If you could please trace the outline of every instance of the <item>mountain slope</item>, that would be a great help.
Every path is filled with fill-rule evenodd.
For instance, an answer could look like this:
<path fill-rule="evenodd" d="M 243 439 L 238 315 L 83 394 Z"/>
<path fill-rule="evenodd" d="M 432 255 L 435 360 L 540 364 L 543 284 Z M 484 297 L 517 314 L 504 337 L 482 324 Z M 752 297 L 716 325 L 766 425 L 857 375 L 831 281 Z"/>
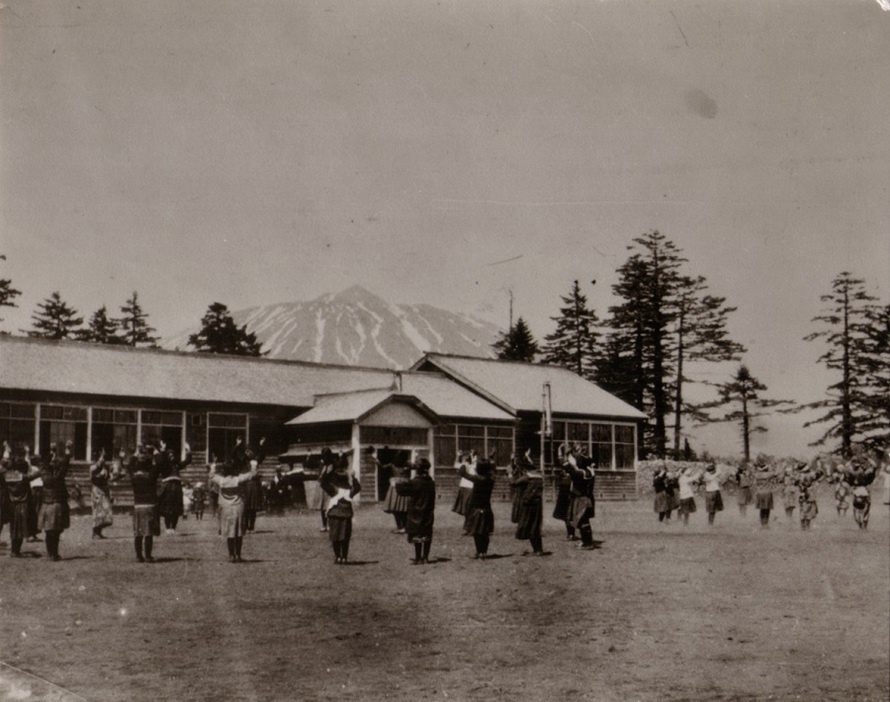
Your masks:
<path fill-rule="evenodd" d="M 238 326 L 244 325 L 255 334 L 270 358 L 390 368 L 406 368 L 428 351 L 489 357 L 494 357 L 491 347 L 501 331 L 497 326 L 466 315 L 454 313 L 427 305 L 391 304 L 358 285 L 338 293 L 323 295 L 311 301 L 274 304 L 232 312 L 232 316 Z M 161 341 L 164 348 L 188 350 L 188 336 L 199 329 L 193 328 Z"/>

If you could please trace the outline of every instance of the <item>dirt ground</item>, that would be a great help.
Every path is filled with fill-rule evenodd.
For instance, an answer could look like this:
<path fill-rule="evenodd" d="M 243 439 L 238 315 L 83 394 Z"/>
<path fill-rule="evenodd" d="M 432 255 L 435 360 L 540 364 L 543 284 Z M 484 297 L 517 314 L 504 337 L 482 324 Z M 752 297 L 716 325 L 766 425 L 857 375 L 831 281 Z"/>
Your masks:
<path fill-rule="evenodd" d="M 431 565 L 411 566 L 413 551 L 379 507 L 364 505 L 356 516 L 350 566 L 336 566 L 316 512 L 258 517 L 258 532 L 246 538 L 243 564 L 229 564 L 213 518 L 183 521 L 177 535 L 157 538 L 154 565 L 134 561 L 129 514 L 117 515 L 105 541 L 90 540 L 90 516 L 77 517 L 62 539 L 62 561 L 54 564 L 43 557 L 43 544 L 25 544 L 32 558 L 8 559 L 8 531 L 0 553 L 0 699 L 120 701 L 141 700 L 887 700 L 890 693 L 890 520 L 887 506 L 874 504 L 870 529 L 860 532 L 850 514 L 839 520 L 827 494 L 811 531 L 803 532 L 779 510 L 768 530 L 761 530 L 752 507 L 744 519 L 731 503 L 710 528 L 701 507 L 689 526 L 657 523 L 650 501 L 599 504 L 594 532 L 602 547 L 592 552 L 577 550 L 555 520 L 545 520 L 545 558 L 521 557 L 528 544 L 514 540 L 506 504 L 497 505 L 491 560 L 472 560 L 472 540 L 461 535 L 460 520 L 441 500 Z"/>

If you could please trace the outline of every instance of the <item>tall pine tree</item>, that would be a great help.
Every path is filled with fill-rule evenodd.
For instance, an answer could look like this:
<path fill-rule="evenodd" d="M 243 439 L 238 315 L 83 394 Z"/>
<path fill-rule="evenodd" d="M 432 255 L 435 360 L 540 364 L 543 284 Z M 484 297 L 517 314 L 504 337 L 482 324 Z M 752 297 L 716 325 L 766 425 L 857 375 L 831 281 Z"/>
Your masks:
<path fill-rule="evenodd" d="M 555 331 L 546 337 L 542 350 L 542 361 L 548 364 L 560 366 L 570 369 L 582 377 L 593 380 L 595 374 L 599 350 L 597 342 L 599 335 L 597 329 L 598 319 L 594 311 L 588 308 L 586 296 L 581 293 L 579 284 L 576 279 L 568 296 L 562 296 L 563 305 L 560 309 L 560 316 L 551 318 L 557 323 Z"/>
<path fill-rule="evenodd" d="M 837 439 L 841 444 L 834 449 L 846 460 L 852 456 L 854 443 L 863 441 L 873 404 L 870 390 L 865 382 L 869 369 L 869 342 L 870 316 L 874 314 L 876 298 L 866 292 L 863 280 L 853 277 L 851 273 L 843 271 L 831 283 L 831 292 L 820 296 L 820 300 L 828 305 L 824 312 L 811 320 L 824 327 L 804 337 L 806 341 L 823 340 L 828 348 L 817 360 L 838 375 L 838 380 L 828 386 L 825 399 L 799 406 L 796 411 L 807 409 L 826 410 L 820 417 L 805 423 L 805 427 L 824 424 L 828 426 L 822 435 L 813 445 L 820 446 Z"/>
<path fill-rule="evenodd" d="M 77 336 L 78 329 L 83 323 L 83 317 L 78 316 L 77 311 L 62 300 L 59 292 L 55 291 L 42 302 L 38 304 L 37 309 L 32 316 L 32 330 L 27 330 L 28 336 L 52 339 L 60 339 L 73 338 Z"/>
<path fill-rule="evenodd" d="M 861 378 L 867 412 L 860 426 L 864 436 L 864 443 L 873 448 L 890 446 L 890 304 L 867 308 L 865 317 L 862 362 L 864 374 Z"/>
<path fill-rule="evenodd" d="M 16 307 L 15 298 L 19 296 L 22 292 L 12 287 L 11 279 L 0 279 L 0 307 Z M 6 256 L 1 254 L 0 255 L 0 260 L 6 260 Z"/>
<path fill-rule="evenodd" d="M 539 352 L 539 348 L 523 318 L 519 317 L 511 329 L 506 332 L 492 345 L 497 352 L 499 359 L 530 362 L 534 361 L 536 356 Z"/>
<path fill-rule="evenodd" d="M 197 333 L 189 336 L 188 344 L 200 352 L 250 356 L 260 356 L 262 344 L 257 341 L 255 334 L 246 332 L 246 325 L 238 327 L 235 323 L 226 305 L 216 302 L 211 304 L 201 321 L 202 329 Z"/>
<path fill-rule="evenodd" d="M 768 387 L 751 374 L 747 366 L 741 364 L 729 382 L 718 384 L 719 399 L 701 407 L 707 409 L 729 405 L 734 407 L 722 415 L 715 417 L 710 417 L 708 421 L 739 423 L 744 459 L 748 463 L 751 457 L 751 438 L 754 433 L 766 432 L 767 428 L 757 422 L 760 418 L 768 414 L 767 409 L 784 405 L 791 404 L 790 401 L 763 398 L 760 393 L 767 391 Z"/>
<path fill-rule="evenodd" d="M 729 339 L 726 325 L 727 317 L 735 308 L 726 306 L 725 299 L 707 294 L 706 278 L 686 275 L 682 269 L 687 260 L 677 246 L 656 230 L 633 240 L 630 258 L 618 269 L 619 279 L 612 290 L 620 302 L 609 309 L 608 331 L 603 354 L 596 376 L 598 383 L 650 416 L 644 439 L 647 450 L 659 456 L 666 455 L 668 418 L 673 417 L 673 453 L 681 455 L 683 418 L 687 416 L 702 418 L 695 406 L 685 400 L 684 386 L 692 380 L 688 364 L 706 361 L 724 361 L 736 358 L 742 347 Z"/>
<path fill-rule="evenodd" d="M 138 293 L 134 291 L 131 298 L 120 308 L 122 316 L 114 321 L 119 325 L 124 343 L 130 346 L 138 346 L 157 347 L 158 338 L 151 333 L 157 330 L 147 324 L 147 316 L 138 301 Z"/>
<path fill-rule="evenodd" d="M 106 308 L 104 305 L 91 315 L 87 328 L 79 331 L 78 338 L 82 340 L 94 343 L 113 345 L 119 345 L 125 343 L 125 340 L 118 334 L 119 328 L 116 321 L 108 317 Z"/>
<path fill-rule="evenodd" d="M 701 276 L 693 277 L 683 276 L 680 281 L 676 303 L 676 321 L 674 327 L 675 370 L 674 391 L 674 456 L 681 456 L 682 423 L 684 415 L 692 415 L 693 419 L 701 420 L 707 418 L 696 406 L 685 401 L 684 384 L 694 382 L 687 374 L 687 362 L 695 363 L 699 361 L 718 362 L 737 360 L 745 348 L 729 338 L 727 328 L 728 316 L 737 309 L 725 305 L 725 298 L 707 294 L 707 280 Z"/>

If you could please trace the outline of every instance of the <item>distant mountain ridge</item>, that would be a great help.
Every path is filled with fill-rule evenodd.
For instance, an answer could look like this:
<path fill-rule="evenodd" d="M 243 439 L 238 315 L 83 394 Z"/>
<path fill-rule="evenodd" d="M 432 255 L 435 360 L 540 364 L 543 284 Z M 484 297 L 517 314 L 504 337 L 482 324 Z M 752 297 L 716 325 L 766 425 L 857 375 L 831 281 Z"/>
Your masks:
<path fill-rule="evenodd" d="M 503 331 L 495 325 L 469 315 L 455 313 L 425 304 L 392 304 L 357 285 L 337 293 L 323 295 L 311 301 L 272 304 L 231 312 L 234 321 L 256 335 L 269 358 L 388 368 L 407 368 L 426 352 L 435 352 L 495 358 L 492 345 Z M 199 330 L 198 325 L 161 341 L 162 348 L 189 350 L 188 337 Z"/>

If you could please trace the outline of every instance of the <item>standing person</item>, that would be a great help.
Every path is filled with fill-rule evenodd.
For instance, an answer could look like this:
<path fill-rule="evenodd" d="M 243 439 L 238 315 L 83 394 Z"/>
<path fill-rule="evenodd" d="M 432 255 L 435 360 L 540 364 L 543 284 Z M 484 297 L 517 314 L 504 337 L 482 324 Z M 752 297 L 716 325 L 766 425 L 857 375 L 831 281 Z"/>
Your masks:
<path fill-rule="evenodd" d="M 330 495 L 322 488 L 321 478 L 326 475 L 335 471 L 336 458 L 330 448 L 324 447 L 321 452 L 321 468 L 318 479 L 318 489 L 315 493 L 315 498 L 309 506 L 320 511 L 322 525 L 320 531 L 325 532 L 329 532 L 328 511 L 330 504 Z"/>
<path fill-rule="evenodd" d="M 859 461 L 854 459 L 847 468 L 846 473 L 847 478 L 853 489 L 853 513 L 855 521 L 860 529 L 867 529 L 870 511 L 870 494 L 868 486 L 874 481 L 877 466 L 874 462 L 869 468 L 864 468 Z"/>
<path fill-rule="evenodd" d="M 743 461 L 737 469 L 735 477 L 738 488 L 737 499 L 740 515 L 745 517 L 747 506 L 753 502 L 752 493 L 752 470 L 750 464 Z"/>
<path fill-rule="evenodd" d="M 798 504 L 799 492 L 793 472 L 787 468 L 782 479 L 783 485 L 782 496 L 784 508 L 786 516 L 789 520 L 793 518 L 793 512 Z"/>
<path fill-rule="evenodd" d="M 846 515 L 849 508 L 849 497 L 852 491 L 851 487 L 844 472 L 839 472 L 832 476 L 835 483 L 834 493 L 837 515 L 839 518 Z"/>
<path fill-rule="evenodd" d="M 244 505 L 245 533 L 249 533 L 255 530 L 257 514 L 264 508 L 264 496 L 261 475 L 257 472 L 244 484 Z M 259 467 L 265 460 L 264 446 L 266 437 L 262 437 L 258 444 L 258 448 L 256 452 L 250 449 L 246 450 L 244 456 L 244 467 L 248 467 L 251 462 L 256 462 Z"/>
<path fill-rule="evenodd" d="M 192 496 L 195 519 L 199 521 L 203 520 L 203 516 L 206 502 L 206 491 L 204 485 L 204 483 L 199 481 L 195 485 Z"/>
<path fill-rule="evenodd" d="M 528 471 L 534 469 L 534 465 L 531 459 L 531 448 L 524 450 L 520 457 L 515 454 L 511 457 L 509 469 L 509 473 L 511 500 L 511 522 L 515 524 L 519 523 L 520 517 L 522 510 L 523 491 L 527 483 L 520 480 L 521 476 Z"/>
<path fill-rule="evenodd" d="M 654 510 L 658 516 L 658 521 L 662 522 L 669 518 L 671 509 L 670 498 L 666 490 L 668 478 L 668 474 L 665 462 L 661 460 L 653 475 L 654 503 Z"/>
<path fill-rule="evenodd" d="M 180 517 L 184 514 L 184 506 L 182 482 L 180 471 L 191 463 L 191 454 L 189 444 L 184 444 L 184 457 L 180 460 L 162 439 L 154 456 L 155 461 L 158 466 L 161 485 L 161 491 L 158 502 L 159 514 L 164 518 L 166 534 L 174 534 Z"/>
<path fill-rule="evenodd" d="M 153 563 L 153 539 L 160 534 L 160 519 L 158 507 L 158 481 L 160 473 L 160 467 L 154 457 L 149 455 L 146 446 L 140 443 L 129 460 L 122 450 L 121 454 L 122 464 L 131 482 L 133 497 L 133 514 L 134 546 L 137 561 Z"/>
<path fill-rule="evenodd" d="M 678 481 L 678 490 L 680 502 L 678 509 L 683 521 L 684 526 L 688 525 L 689 515 L 697 511 L 697 507 L 694 497 L 696 487 L 700 484 L 702 477 L 701 473 L 696 474 L 691 466 L 685 465 L 682 469 Z"/>
<path fill-rule="evenodd" d="M 709 524 L 714 525 L 716 513 L 723 510 L 723 502 L 720 488 L 722 480 L 720 475 L 716 469 L 716 465 L 712 463 L 707 466 L 703 475 L 703 479 L 705 488 L 705 505 Z"/>
<path fill-rule="evenodd" d="M 323 470 L 319 480 L 320 487 L 330 498 L 327 510 L 327 522 L 336 564 L 347 564 L 352 531 L 352 522 L 354 514 L 353 499 L 360 493 L 361 487 L 349 465 L 350 452 L 346 452 L 329 470 Z"/>
<path fill-rule="evenodd" d="M 532 554 L 536 556 L 544 555 L 542 540 L 543 495 L 543 474 L 532 462 L 530 458 L 530 450 L 526 450 L 522 461 L 511 465 L 510 483 L 518 497 L 518 507 L 515 522 L 517 526 L 515 537 L 520 540 L 528 540 L 532 548 Z"/>
<path fill-rule="evenodd" d="M 469 501 L 466 510 L 466 516 L 464 526 L 464 534 L 473 536 L 475 548 L 475 559 L 482 559 L 487 558 L 491 534 L 494 528 L 494 517 L 491 507 L 491 497 L 494 486 L 494 467 L 488 460 L 476 460 L 472 473 L 470 466 L 462 463 L 459 469 L 459 475 L 469 481 L 472 485 Z"/>
<path fill-rule="evenodd" d="M 573 449 L 567 454 L 565 467 L 572 479 L 571 496 L 571 501 L 569 509 L 569 518 L 574 528 L 580 533 L 581 539 L 580 549 L 593 550 L 595 546 L 590 521 L 595 515 L 594 489 L 595 473 L 593 461 L 581 450 Z"/>
<path fill-rule="evenodd" d="M 575 530 L 568 518 L 568 513 L 571 500 L 571 477 L 568 472 L 561 464 L 556 470 L 556 497 L 552 517 L 564 523 L 566 531 L 566 539 L 570 541 L 576 540 Z"/>
<path fill-rule="evenodd" d="M 466 518 L 468 514 L 474 483 L 470 478 L 461 476 L 459 481 L 457 493 L 452 507 L 452 511 Z M 458 451 L 455 467 L 458 468 L 459 475 L 462 468 L 466 467 L 467 474 L 475 474 L 478 457 L 475 451 L 471 451 L 466 457 L 463 451 Z"/>
<path fill-rule="evenodd" d="M 414 545 L 415 557 L 412 561 L 413 564 L 428 564 L 433 533 L 436 490 L 434 481 L 429 474 L 431 465 L 428 460 L 421 458 L 414 464 L 415 477 L 396 486 L 399 495 L 408 499 L 408 507 L 406 525 L 405 529 L 408 541 Z"/>
<path fill-rule="evenodd" d="M 70 465 L 73 442 L 69 440 L 65 445 L 64 452 L 60 454 L 55 443 L 50 445 L 50 455 L 41 471 L 44 484 L 42 504 L 38 516 L 38 528 L 44 531 L 46 552 L 51 561 L 60 561 L 59 548 L 61 533 L 70 526 L 70 513 L 68 503 L 68 493 L 65 481 Z"/>
<path fill-rule="evenodd" d="M 210 465 L 210 482 L 217 487 L 219 492 L 220 532 L 226 539 L 230 563 L 242 563 L 242 550 L 244 530 L 244 485 L 256 475 L 258 463 L 248 457 L 247 462 L 231 460 L 227 461 L 222 472 L 218 472 L 216 462 Z"/>
<path fill-rule="evenodd" d="M 0 466 L 0 492 L 3 496 L 4 512 L 3 521 L 9 522 L 11 557 L 20 559 L 22 545 L 25 539 L 32 534 L 30 517 L 32 496 L 30 482 L 40 471 L 31 465 L 29 450 L 26 446 L 13 452 L 5 441 L 3 455 Z"/>
<path fill-rule="evenodd" d="M 772 487 L 776 477 L 776 473 L 767 462 L 764 458 L 759 458 L 756 463 L 752 478 L 754 486 L 756 507 L 758 509 L 761 528 L 769 528 L 770 515 L 774 505 L 774 499 Z"/>
<path fill-rule="evenodd" d="M 398 486 L 407 483 L 410 478 L 410 468 L 407 464 L 407 457 L 399 453 L 393 462 L 382 466 L 378 465 L 378 469 L 385 471 L 388 476 L 388 488 L 383 507 L 385 513 L 394 515 L 395 527 L 392 533 L 399 534 L 405 534 L 408 517 L 409 501 L 408 497 L 398 490 Z"/>
<path fill-rule="evenodd" d="M 31 497 L 29 511 L 29 526 L 27 542 L 40 542 L 41 540 L 37 535 L 40 531 L 38 527 L 38 516 L 39 508 L 42 503 L 43 491 L 43 480 L 39 473 L 30 481 L 31 493 Z M 39 457 L 34 457 L 35 461 Z"/>
<path fill-rule="evenodd" d="M 800 522 L 802 531 L 810 529 L 811 522 L 818 515 L 818 505 L 816 500 L 815 489 L 816 482 L 822 478 L 822 470 L 812 470 L 807 462 L 798 463 L 795 481 L 799 491 Z"/>
<path fill-rule="evenodd" d="M 112 499 L 110 489 L 110 482 L 113 476 L 106 462 L 104 447 L 100 452 L 96 462 L 90 467 L 91 497 L 91 509 L 93 518 L 92 539 L 104 539 L 103 529 L 113 525 L 113 516 Z"/>

